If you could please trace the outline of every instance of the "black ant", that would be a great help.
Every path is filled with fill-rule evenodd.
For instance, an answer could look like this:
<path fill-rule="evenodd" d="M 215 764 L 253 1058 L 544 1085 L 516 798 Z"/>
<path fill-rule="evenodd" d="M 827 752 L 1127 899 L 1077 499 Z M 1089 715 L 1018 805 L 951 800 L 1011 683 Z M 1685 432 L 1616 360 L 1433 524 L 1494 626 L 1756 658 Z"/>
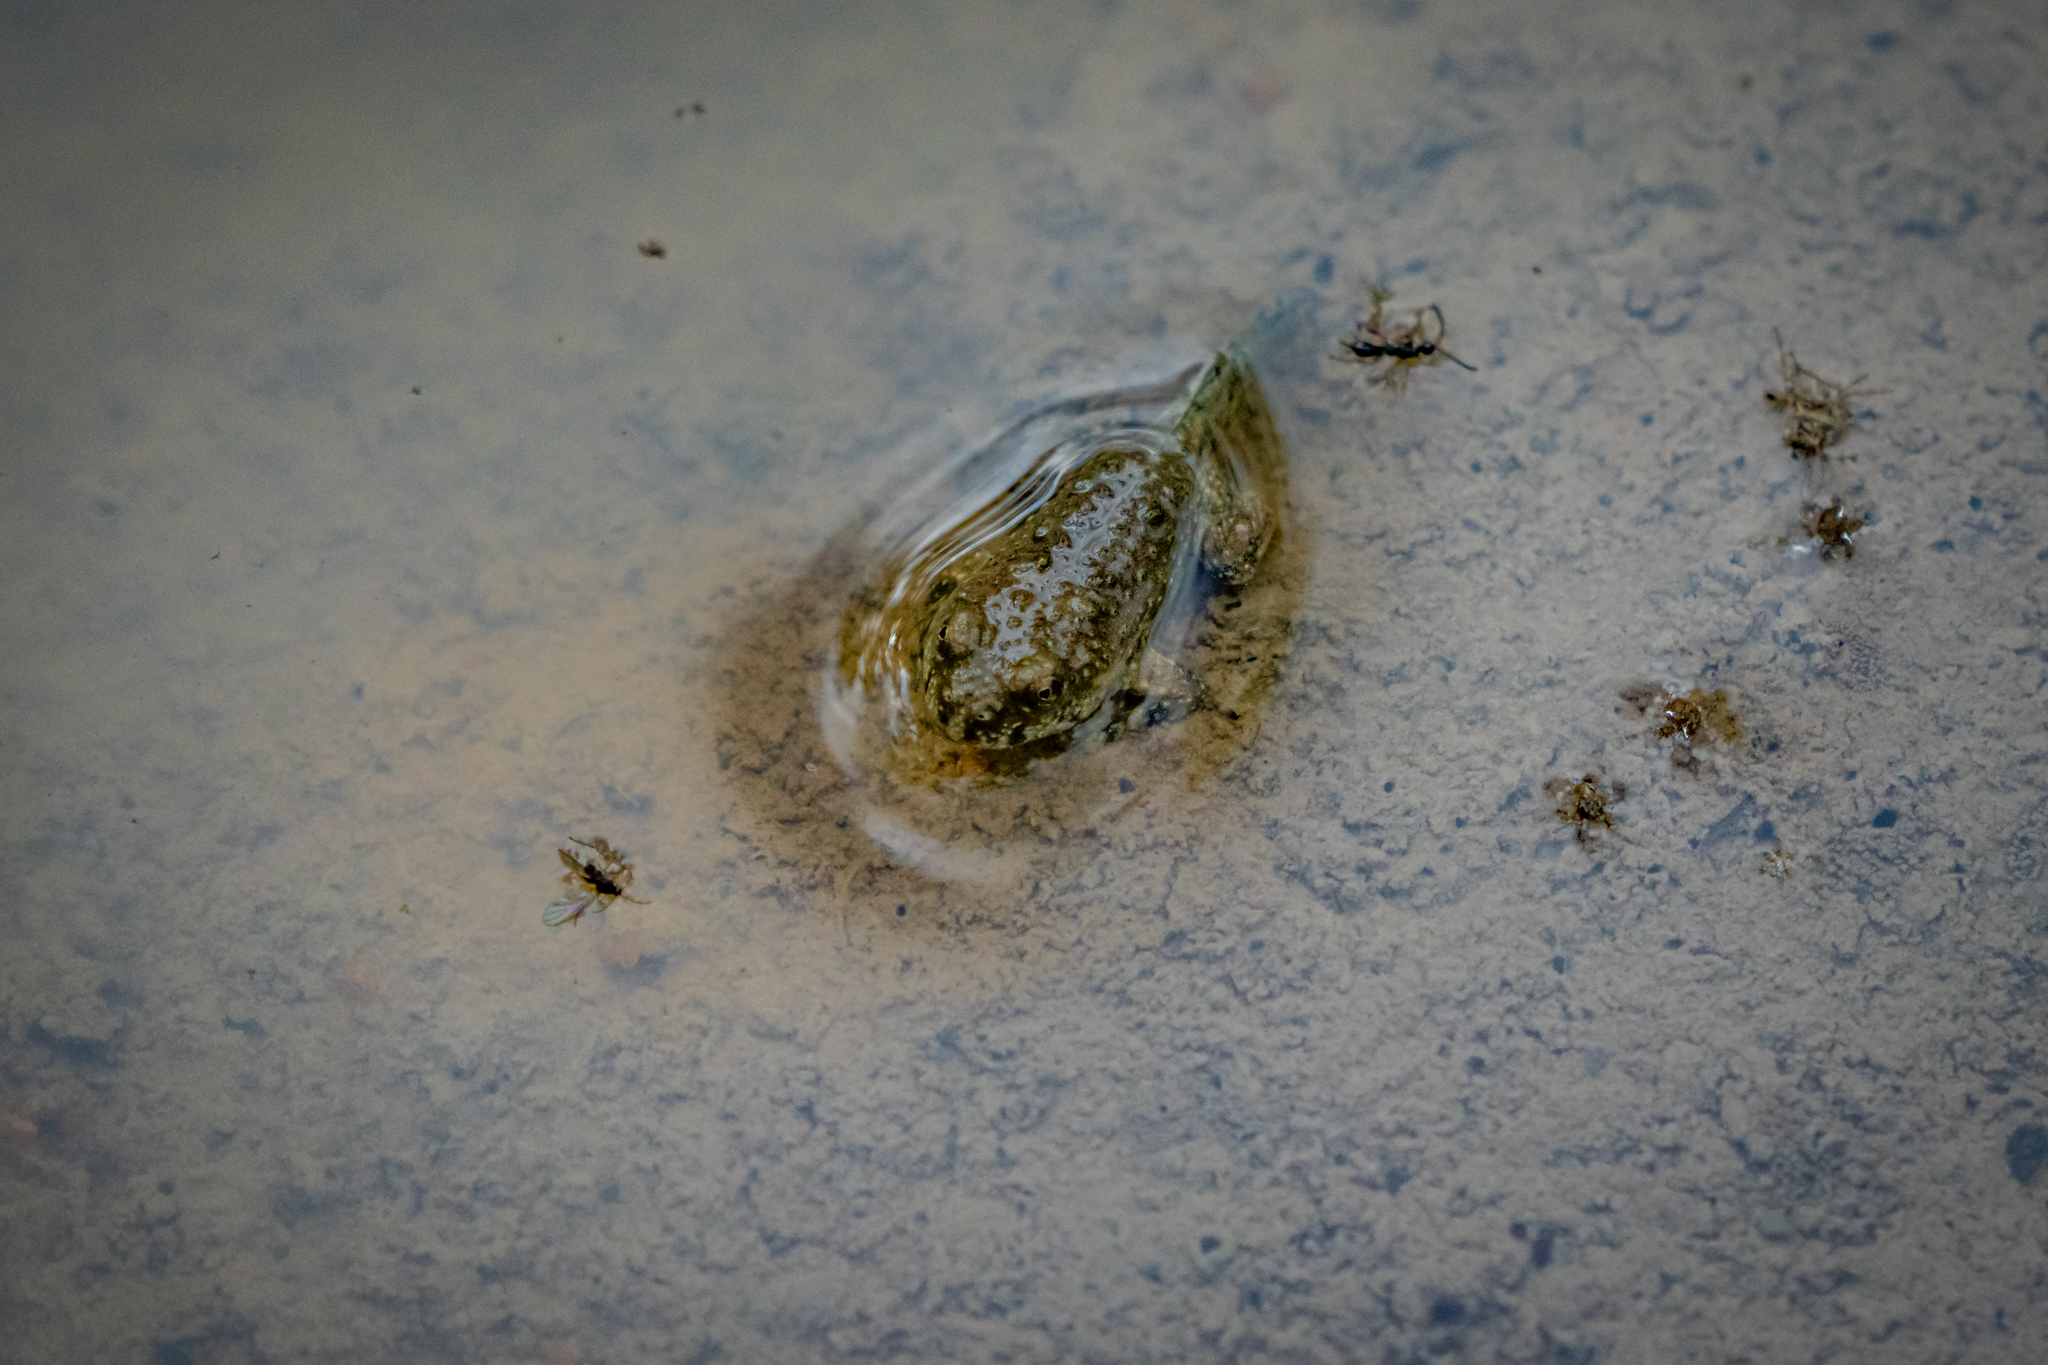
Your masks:
<path fill-rule="evenodd" d="M 1373 289 L 1371 314 L 1358 325 L 1358 338 L 1343 340 L 1340 344 L 1350 353 L 1349 358 L 1364 362 L 1391 360 L 1395 364 L 1381 376 L 1381 382 L 1397 387 L 1405 382 L 1406 369 L 1444 357 L 1470 372 L 1476 372 L 1476 367 L 1462 360 L 1442 345 L 1447 326 L 1439 307 L 1433 304 L 1415 311 L 1413 321 L 1407 325 L 1389 328 L 1383 318 L 1388 291 Z M 1433 336 L 1428 333 L 1424 319 L 1432 314 L 1438 326 Z"/>

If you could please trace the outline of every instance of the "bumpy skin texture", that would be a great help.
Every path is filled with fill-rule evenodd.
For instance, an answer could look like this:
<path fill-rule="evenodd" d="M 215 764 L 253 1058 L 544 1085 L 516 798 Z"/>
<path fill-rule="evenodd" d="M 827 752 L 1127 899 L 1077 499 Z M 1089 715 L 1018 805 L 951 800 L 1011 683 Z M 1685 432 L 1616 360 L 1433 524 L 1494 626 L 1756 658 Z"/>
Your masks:
<path fill-rule="evenodd" d="M 1064 462 L 1066 439 L 1101 443 L 1062 473 L 1044 502 L 996 532 L 1016 512 L 1011 502 L 1037 495 L 1032 480 L 1042 463 L 951 525 L 920 528 L 921 548 L 888 559 L 857 594 L 841 624 L 839 670 L 842 680 L 885 699 L 892 743 L 916 736 L 985 751 L 1020 750 L 1078 727 L 1120 694 L 1136 699 L 1155 625 L 1176 573 L 1198 558 L 1213 587 L 1232 592 L 1251 580 L 1277 538 L 1274 494 L 1284 455 L 1256 378 L 1241 360 L 1228 352 L 1184 375 L 1177 400 L 1156 388 L 1134 392 L 1127 436 L 1107 426 L 1096 436 L 1069 435 L 1039 458 Z M 1118 407 L 1116 394 L 1100 404 L 1062 407 L 1065 417 Z"/>
<path fill-rule="evenodd" d="M 1239 586 L 1252 579 L 1275 531 L 1271 510 L 1239 459 L 1271 462 L 1280 446 L 1262 393 L 1244 365 L 1227 354 L 1219 356 L 1204 374 L 1175 430 L 1179 445 L 1197 474 L 1204 513 L 1202 555 L 1204 567 L 1225 585 Z"/>
<path fill-rule="evenodd" d="M 927 721 L 956 741 L 992 749 L 1027 743 L 1072 727 L 1093 714 L 1113 692 L 1131 683 L 1168 585 L 1183 508 L 1197 492 L 1187 458 L 1176 452 L 1111 449 L 1097 452 L 1063 477 L 1049 500 L 1016 526 L 963 556 L 933 586 L 922 624 L 920 705 Z"/>

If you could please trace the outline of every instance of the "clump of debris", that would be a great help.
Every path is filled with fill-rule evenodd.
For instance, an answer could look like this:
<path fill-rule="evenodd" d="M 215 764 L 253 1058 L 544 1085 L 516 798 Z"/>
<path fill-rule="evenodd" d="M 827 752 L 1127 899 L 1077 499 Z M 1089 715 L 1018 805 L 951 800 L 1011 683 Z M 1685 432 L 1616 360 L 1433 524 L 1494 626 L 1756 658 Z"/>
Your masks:
<path fill-rule="evenodd" d="M 1851 400 L 1877 391 L 1859 389 L 1866 375 L 1841 385 L 1827 380 L 1799 362 L 1794 352 L 1784 346 L 1781 336 L 1774 332 L 1779 348 L 1781 387 L 1765 393 L 1765 401 L 1787 417 L 1785 443 L 1795 458 L 1824 459 L 1828 449 L 1840 443 L 1853 427 Z"/>

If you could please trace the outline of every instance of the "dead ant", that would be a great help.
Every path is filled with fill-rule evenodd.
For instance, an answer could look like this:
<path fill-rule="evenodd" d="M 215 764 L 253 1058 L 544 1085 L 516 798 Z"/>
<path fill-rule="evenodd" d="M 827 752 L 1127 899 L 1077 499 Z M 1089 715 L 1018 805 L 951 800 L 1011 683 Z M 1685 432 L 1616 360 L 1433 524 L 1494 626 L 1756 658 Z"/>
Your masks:
<path fill-rule="evenodd" d="M 569 872 L 563 878 L 570 890 L 545 907 L 542 923 L 551 928 L 576 921 L 587 911 L 602 911 L 621 898 L 637 904 L 649 903 L 626 894 L 625 889 L 632 881 L 632 865 L 601 836 L 587 842 L 571 835 L 571 842 L 592 850 L 597 856 L 580 862 L 569 850 L 558 849 L 558 856 Z"/>
<path fill-rule="evenodd" d="M 1866 376 L 1861 376 L 1844 386 L 1823 379 L 1798 361 L 1795 354 L 1784 346 L 1781 335 L 1774 328 L 1774 336 L 1780 351 L 1781 389 L 1765 392 L 1764 398 L 1775 410 L 1788 414 L 1785 442 L 1795 457 L 1824 458 L 1826 450 L 1847 435 L 1853 424 L 1850 399 L 1879 391 L 1858 389 Z"/>
<path fill-rule="evenodd" d="M 1384 308 L 1390 294 L 1376 287 L 1372 292 L 1372 309 L 1368 317 L 1358 324 L 1358 338 L 1341 340 L 1340 344 L 1349 352 L 1348 358 L 1364 363 L 1388 359 L 1394 364 L 1380 375 L 1380 382 L 1398 388 L 1405 382 L 1407 369 L 1445 357 L 1470 372 L 1477 369 L 1443 347 L 1446 324 L 1439 307 L 1434 304 L 1415 310 L 1412 322 L 1407 325 L 1389 328 L 1384 319 Z M 1433 315 L 1438 325 L 1434 337 L 1428 334 L 1425 318 Z"/>

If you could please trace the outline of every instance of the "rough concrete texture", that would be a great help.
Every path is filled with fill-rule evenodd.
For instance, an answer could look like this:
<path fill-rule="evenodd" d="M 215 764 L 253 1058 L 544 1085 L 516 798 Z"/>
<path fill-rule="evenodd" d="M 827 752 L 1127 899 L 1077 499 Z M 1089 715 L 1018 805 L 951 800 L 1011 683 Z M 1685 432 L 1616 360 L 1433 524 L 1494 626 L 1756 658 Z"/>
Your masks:
<path fill-rule="evenodd" d="M 2048 23 L 2037 5 L 1382 3 L 402 10 L 344 15 L 321 6 L 22 8 L 0 21 L 0 726 L 0 883 L 13 889 L 0 1001 L 0 1361 L 986 1361 L 2033 1362 L 2048 1334 L 2048 845 L 2042 591 L 2048 547 Z M 863 837 L 808 710 L 829 539 L 947 444 L 1055 394 L 1171 373 L 1302 287 L 1320 308 L 1261 372 L 1289 443 L 1301 586 L 1285 669 L 1243 747 L 1187 783 L 1148 776 L 1117 820 L 1039 820 L 992 883 L 933 882 Z M 1398 399 L 1334 353 L 1378 285 L 1442 310 L 1464 370 L 1420 367 Z M 1786 451 L 1775 329 L 1820 376 L 1864 383 L 1825 463 Z M 544 930 L 570 834 L 625 849 L 646 901 Z M 1624 692 L 1724 690 L 1743 733 L 1676 751 Z M 1849 559 L 1803 554 L 1802 508 L 1835 499 L 1866 520 Z M 1627 793 L 1581 843 L 1551 790 L 1587 775 Z"/>

